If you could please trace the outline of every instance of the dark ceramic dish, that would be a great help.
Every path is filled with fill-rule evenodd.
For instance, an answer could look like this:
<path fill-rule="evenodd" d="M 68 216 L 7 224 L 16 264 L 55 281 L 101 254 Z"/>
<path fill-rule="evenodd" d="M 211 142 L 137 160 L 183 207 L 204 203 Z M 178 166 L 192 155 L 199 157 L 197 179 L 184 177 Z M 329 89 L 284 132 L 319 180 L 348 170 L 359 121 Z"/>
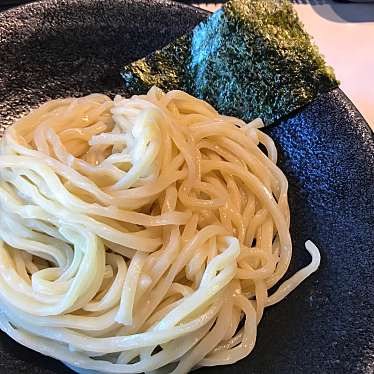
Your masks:
<path fill-rule="evenodd" d="M 249 357 L 230 367 L 202 369 L 197 372 L 246 373 L 374 373 L 374 252 L 372 248 L 374 240 L 374 137 L 366 122 L 341 90 L 337 89 L 323 96 L 292 117 L 265 130 L 275 139 L 280 153 L 280 165 L 290 181 L 289 198 L 292 215 L 291 229 L 294 246 L 294 255 L 289 274 L 308 263 L 310 259 L 304 248 L 304 242 L 310 238 L 319 246 L 322 256 L 321 268 L 282 302 L 267 310 L 259 328 L 257 345 Z M 34 3 L 0 14 L 0 123 L 3 128 L 14 118 L 47 99 L 95 92 L 124 93 L 119 71 L 122 65 L 143 56 L 190 29 L 208 14 L 187 6 L 151 0 L 111 0 L 103 2 L 99 0 L 48 0 L 41 3 Z M 31 374 L 68 373 L 68 369 L 56 361 L 42 356 L 15 343 L 2 333 L 0 339 L 0 372 L 10 374 L 27 373 Z"/>

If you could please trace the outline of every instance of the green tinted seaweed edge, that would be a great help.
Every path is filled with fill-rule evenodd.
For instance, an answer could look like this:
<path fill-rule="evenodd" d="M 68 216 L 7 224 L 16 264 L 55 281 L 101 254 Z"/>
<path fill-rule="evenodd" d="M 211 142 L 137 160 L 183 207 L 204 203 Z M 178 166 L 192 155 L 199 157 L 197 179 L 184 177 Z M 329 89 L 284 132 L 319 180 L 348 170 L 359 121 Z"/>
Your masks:
<path fill-rule="evenodd" d="M 323 58 L 300 22 L 290 3 L 286 1 L 262 0 L 230 0 L 221 9 L 199 24 L 189 33 L 177 39 L 165 47 L 124 67 L 121 72 L 128 94 L 142 94 L 154 85 L 166 91 L 173 89 L 181 89 L 212 104 L 220 113 L 239 117 L 247 121 L 260 117 L 264 120 L 265 124 L 270 124 L 286 116 L 310 102 L 319 95 L 337 87 L 338 83 L 331 68 L 327 66 Z"/>

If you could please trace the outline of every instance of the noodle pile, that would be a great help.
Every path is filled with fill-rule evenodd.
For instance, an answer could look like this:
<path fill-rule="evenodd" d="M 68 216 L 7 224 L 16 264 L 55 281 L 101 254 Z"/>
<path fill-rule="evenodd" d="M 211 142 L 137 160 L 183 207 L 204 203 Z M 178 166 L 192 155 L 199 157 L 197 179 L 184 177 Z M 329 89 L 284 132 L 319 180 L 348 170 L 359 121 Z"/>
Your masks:
<path fill-rule="evenodd" d="M 163 92 L 154 86 L 146 95 L 126 99 L 118 96 L 113 100 L 101 94 L 50 101 L 12 125 L 0 143 L 0 328 L 19 343 L 60 360 L 77 372 L 98 373 L 189 372 L 192 368 L 234 363 L 250 353 L 255 344 L 257 327 L 265 308 L 281 300 L 318 267 L 320 259 L 318 249 L 310 242 L 305 243 L 313 261 L 283 284 L 270 297 L 267 292 L 285 275 L 292 257 L 287 197 L 287 180 L 276 164 L 277 152 L 272 140 L 258 129 L 263 124 L 259 119 L 247 124 L 236 118 L 220 115 L 211 106 L 180 91 Z"/>

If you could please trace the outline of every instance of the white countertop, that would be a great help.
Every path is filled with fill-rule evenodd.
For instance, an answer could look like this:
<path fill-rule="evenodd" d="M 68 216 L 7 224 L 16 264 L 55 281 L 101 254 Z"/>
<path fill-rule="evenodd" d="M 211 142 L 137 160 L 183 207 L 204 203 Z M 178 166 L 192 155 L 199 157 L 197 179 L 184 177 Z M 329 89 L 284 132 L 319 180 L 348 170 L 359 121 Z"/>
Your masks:
<path fill-rule="evenodd" d="M 337 77 L 341 83 L 341 88 L 353 102 L 374 130 L 374 4 L 329 3 L 325 0 L 311 1 L 313 5 L 303 3 L 293 4 L 308 33 L 313 37 L 321 52 L 325 57 L 327 63 L 333 67 Z M 219 9 L 219 5 L 208 4 L 199 6 L 212 11 Z"/>

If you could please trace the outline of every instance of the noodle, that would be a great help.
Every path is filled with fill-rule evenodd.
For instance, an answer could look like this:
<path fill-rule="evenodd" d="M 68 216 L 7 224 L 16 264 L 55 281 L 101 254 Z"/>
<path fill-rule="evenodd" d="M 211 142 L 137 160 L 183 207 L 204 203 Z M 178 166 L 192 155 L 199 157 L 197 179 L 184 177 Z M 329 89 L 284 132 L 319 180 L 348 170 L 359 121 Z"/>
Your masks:
<path fill-rule="evenodd" d="M 75 371 L 85 373 L 125 373 L 162 372 L 185 373 L 196 367 L 235 363 L 250 353 L 255 344 L 257 327 L 266 308 L 282 300 L 320 265 L 319 250 L 310 242 L 305 243 L 313 262 L 284 282 L 272 296 L 267 293 L 285 275 L 291 259 L 292 249 L 289 227 L 290 218 L 287 200 L 287 180 L 276 164 L 277 152 L 272 140 L 258 129 L 263 124 L 259 119 L 247 124 L 236 118 L 220 115 L 208 104 L 180 91 L 163 92 L 154 86 L 146 95 L 127 99 L 117 96 L 114 100 L 99 94 L 48 102 L 11 126 L 0 143 L 0 328 L 19 343 L 60 360 Z"/>

